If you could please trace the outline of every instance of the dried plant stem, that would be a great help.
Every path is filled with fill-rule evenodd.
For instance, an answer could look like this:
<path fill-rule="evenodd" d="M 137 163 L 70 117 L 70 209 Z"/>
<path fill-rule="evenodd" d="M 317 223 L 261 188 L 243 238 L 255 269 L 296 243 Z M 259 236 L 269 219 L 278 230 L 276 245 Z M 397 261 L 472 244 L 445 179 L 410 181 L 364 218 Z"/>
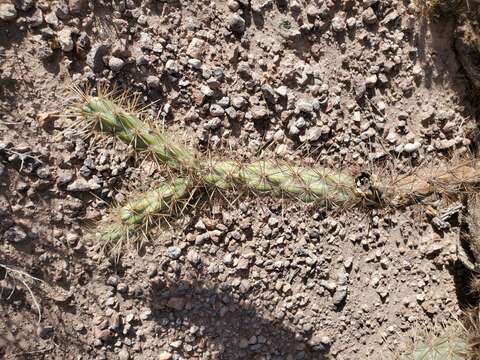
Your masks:
<path fill-rule="evenodd" d="M 0 267 L 4 269 L 6 273 L 5 274 L 5 280 L 9 275 L 9 273 L 12 273 L 16 275 L 15 278 L 19 280 L 27 290 L 28 291 L 37 310 L 38 316 L 38 323 L 40 323 L 42 318 L 42 314 L 40 305 L 37 300 L 31 288 L 26 281 L 25 278 L 30 278 L 30 279 L 38 281 L 43 282 L 42 280 L 31 275 L 23 271 L 12 268 L 7 266 L 3 264 L 0 264 Z"/>

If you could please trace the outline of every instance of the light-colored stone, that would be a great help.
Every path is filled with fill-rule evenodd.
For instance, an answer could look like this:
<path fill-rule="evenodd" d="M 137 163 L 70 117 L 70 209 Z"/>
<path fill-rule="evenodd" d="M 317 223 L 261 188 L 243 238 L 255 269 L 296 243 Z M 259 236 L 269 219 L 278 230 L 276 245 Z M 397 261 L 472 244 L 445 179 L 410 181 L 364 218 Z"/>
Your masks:
<path fill-rule="evenodd" d="M 58 32 L 58 40 L 60 44 L 61 48 L 64 52 L 69 52 L 73 50 L 74 44 L 72 37 L 72 30 L 68 28 L 67 28 Z"/>
<path fill-rule="evenodd" d="M 198 59 L 202 59 L 204 55 L 206 46 L 206 44 L 204 40 L 197 38 L 193 38 L 189 45 L 187 49 L 187 55 L 188 55 L 193 58 Z"/>
<path fill-rule="evenodd" d="M 15 20 L 17 16 L 17 12 L 13 4 L 10 4 L 6 3 L 4 4 L 0 4 L 0 20 L 6 21 L 10 21 Z"/>

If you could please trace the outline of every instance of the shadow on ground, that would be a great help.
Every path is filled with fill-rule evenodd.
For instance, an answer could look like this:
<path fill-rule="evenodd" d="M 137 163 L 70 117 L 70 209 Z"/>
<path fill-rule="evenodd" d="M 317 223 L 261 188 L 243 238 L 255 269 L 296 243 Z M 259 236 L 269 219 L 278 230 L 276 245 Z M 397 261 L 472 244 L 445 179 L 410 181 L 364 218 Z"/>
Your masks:
<path fill-rule="evenodd" d="M 293 359 L 297 358 L 322 360 L 328 358 L 328 345 L 319 342 L 307 344 L 298 340 L 302 338 L 292 330 L 282 325 L 281 321 L 275 319 L 273 315 L 267 317 L 246 300 L 231 286 L 219 286 L 197 282 L 182 282 L 167 284 L 157 282 L 152 284 L 151 307 L 156 319 L 162 327 L 177 323 L 179 327 L 190 327 L 194 325 L 201 332 L 200 336 L 207 339 L 215 344 L 218 351 L 214 358 L 227 360 L 264 358 L 265 354 L 270 354 L 272 359 Z M 188 352 L 179 351 L 186 358 L 190 357 Z"/>

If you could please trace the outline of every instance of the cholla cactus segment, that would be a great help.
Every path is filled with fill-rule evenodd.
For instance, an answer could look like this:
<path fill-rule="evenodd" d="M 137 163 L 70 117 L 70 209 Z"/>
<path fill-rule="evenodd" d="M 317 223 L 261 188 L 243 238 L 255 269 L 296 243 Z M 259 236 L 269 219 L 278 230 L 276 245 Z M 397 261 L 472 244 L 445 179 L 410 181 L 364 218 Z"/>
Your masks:
<path fill-rule="evenodd" d="M 354 177 L 321 168 L 317 169 L 293 166 L 284 162 L 269 160 L 260 160 L 250 163 L 235 162 L 230 160 L 224 161 L 202 162 L 187 148 L 177 145 L 165 134 L 158 130 L 154 129 L 134 115 L 127 112 L 123 108 L 107 98 L 88 96 L 80 112 L 99 131 L 113 134 L 125 142 L 131 144 L 139 151 L 147 151 L 155 155 L 158 160 L 171 168 L 185 172 L 200 186 L 212 187 L 224 190 L 240 188 L 256 192 L 296 198 L 302 201 L 309 202 L 315 201 L 342 204 L 356 198 Z M 148 209 L 155 198 L 155 191 L 139 201 L 138 207 Z M 135 216 L 124 210 L 127 221 L 138 223 L 137 219 L 142 218 L 141 212 L 134 208 Z M 166 189 L 159 189 L 160 193 Z"/>
<path fill-rule="evenodd" d="M 178 146 L 169 140 L 167 136 L 161 132 L 154 129 L 134 115 L 127 112 L 120 106 L 105 98 L 89 96 L 80 110 L 83 116 L 98 130 L 104 132 L 113 134 L 123 141 L 134 146 L 136 150 L 143 151 L 147 151 L 153 154 L 163 163 L 176 169 L 190 168 L 196 166 L 196 161 L 194 155 L 185 147 Z"/>
<path fill-rule="evenodd" d="M 179 212 L 182 208 L 180 205 L 184 203 L 188 198 L 193 190 L 189 181 L 184 179 L 178 179 L 170 183 L 166 183 L 154 190 L 148 192 L 130 201 L 107 219 L 113 221 L 102 228 L 98 236 L 100 246 L 103 253 L 110 255 L 118 260 L 123 249 L 126 245 L 135 244 L 140 245 L 145 236 L 149 226 L 154 218 L 163 218 L 167 219 Z"/>
<path fill-rule="evenodd" d="M 350 201 L 360 200 L 355 190 L 355 177 L 323 168 L 308 168 L 290 165 L 284 162 L 269 160 L 261 160 L 250 163 L 237 163 L 233 161 L 225 161 L 213 162 L 207 165 L 203 179 L 206 185 L 224 189 L 244 188 L 254 192 L 296 198 L 305 202 L 312 202 L 316 201 L 343 204 Z"/>
<path fill-rule="evenodd" d="M 153 216 L 169 216 L 175 212 L 175 209 L 181 201 L 185 199 L 189 193 L 191 183 L 185 179 L 177 179 L 170 183 L 166 183 L 157 188 L 142 195 L 137 199 L 132 200 L 129 202 L 119 210 L 119 214 L 121 222 L 126 225 L 142 224 L 147 219 Z"/>
<path fill-rule="evenodd" d="M 81 113 L 92 126 L 98 130 L 115 135 L 124 141 L 133 145 L 137 150 L 150 152 L 163 164 L 176 171 L 184 178 L 188 178 L 195 187 L 203 187 L 224 190 L 245 190 L 275 196 L 288 197 L 306 202 L 315 202 L 328 206 L 355 204 L 365 200 L 371 204 L 399 207 L 410 205 L 439 191 L 443 193 L 456 194 L 463 190 L 479 184 L 480 176 L 480 167 L 473 162 L 452 166 L 448 165 L 421 169 L 413 174 L 397 178 L 390 176 L 381 177 L 377 175 L 368 176 L 369 189 L 358 189 L 358 180 L 355 176 L 331 169 L 302 167 L 275 160 L 256 160 L 249 163 L 226 160 L 203 161 L 197 154 L 185 147 L 177 145 L 168 135 L 144 122 L 138 116 L 125 110 L 119 105 L 105 97 L 86 96 L 85 101 L 81 107 Z M 142 211 L 135 211 L 135 216 L 126 211 L 127 220 L 137 224 L 142 217 Z M 148 197 L 139 207 L 147 209 L 151 203 Z"/>
<path fill-rule="evenodd" d="M 467 343 L 462 339 L 455 337 L 452 338 L 448 337 L 437 337 L 428 342 L 422 342 L 415 345 L 415 349 L 409 354 L 401 357 L 402 360 L 469 360 L 468 355 L 469 355 Z"/>

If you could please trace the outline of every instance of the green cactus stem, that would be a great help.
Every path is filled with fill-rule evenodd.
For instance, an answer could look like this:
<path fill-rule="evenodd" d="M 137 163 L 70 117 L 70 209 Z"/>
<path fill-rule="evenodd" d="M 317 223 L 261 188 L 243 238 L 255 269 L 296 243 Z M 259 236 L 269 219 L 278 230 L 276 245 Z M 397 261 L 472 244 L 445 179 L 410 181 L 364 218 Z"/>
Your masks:
<path fill-rule="evenodd" d="M 187 149 L 177 145 L 172 142 L 162 133 L 153 129 L 135 115 L 129 113 L 113 102 L 105 98 L 97 97 L 88 97 L 88 99 L 80 109 L 81 113 L 86 120 L 92 124 L 94 128 L 102 132 L 113 134 L 126 143 L 131 144 L 139 151 L 150 151 L 163 163 L 173 168 L 178 169 L 195 167 L 196 160 L 192 153 Z"/>
<path fill-rule="evenodd" d="M 209 162 L 201 161 L 199 157 L 189 150 L 172 142 L 166 135 L 142 121 L 135 115 L 127 113 L 122 107 L 107 99 L 96 97 L 88 97 L 81 109 L 82 115 L 99 131 L 113 134 L 125 142 L 133 145 L 138 151 L 148 151 L 152 153 L 164 164 L 183 173 L 187 173 L 197 187 L 203 187 L 225 190 L 241 189 L 261 193 L 266 193 L 276 196 L 292 197 L 307 202 L 312 202 L 316 201 L 333 205 L 338 205 L 360 200 L 359 194 L 355 190 L 355 177 L 322 168 L 316 169 L 294 166 L 284 163 L 268 160 L 260 160 L 247 164 L 230 160 Z"/>
<path fill-rule="evenodd" d="M 176 179 L 175 181 L 163 184 L 159 187 L 142 195 L 135 199 L 130 200 L 127 204 L 119 209 L 114 216 L 114 222 L 106 226 L 99 235 L 99 239 L 105 253 L 119 254 L 124 243 L 138 243 L 148 229 L 149 224 L 156 218 L 162 218 L 167 219 L 184 209 L 182 205 L 186 202 L 191 194 L 191 190 L 189 181 L 185 179 Z"/>
<path fill-rule="evenodd" d="M 437 337 L 432 340 L 428 343 L 424 342 L 415 345 L 415 349 L 410 353 L 401 357 L 401 360 L 467 360 L 469 352 L 467 343 L 463 340 L 459 338 Z"/>

